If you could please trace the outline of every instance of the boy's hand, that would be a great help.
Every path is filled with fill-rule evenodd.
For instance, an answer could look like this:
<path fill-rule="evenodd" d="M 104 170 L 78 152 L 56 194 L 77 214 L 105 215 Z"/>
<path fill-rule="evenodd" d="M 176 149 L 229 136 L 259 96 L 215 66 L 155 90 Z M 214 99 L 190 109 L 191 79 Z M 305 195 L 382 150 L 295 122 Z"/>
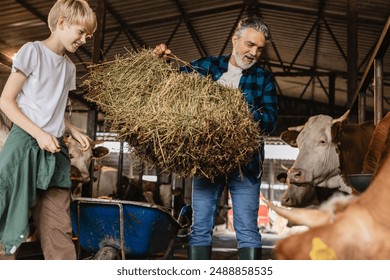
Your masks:
<path fill-rule="evenodd" d="M 42 132 L 35 138 L 38 144 L 41 149 L 47 151 L 51 153 L 55 153 L 60 151 L 61 149 L 60 145 L 57 139 L 52 135 L 42 130 Z"/>
<path fill-rule="evenodd" d="M 81 146 L 80 150 L 84 151 L 88 150 L 91 146 L 90 142 L 90 138 L 86 135 L 75 129 L 73 129 L 71 134 L 73 138 L 79 142 Z"/>

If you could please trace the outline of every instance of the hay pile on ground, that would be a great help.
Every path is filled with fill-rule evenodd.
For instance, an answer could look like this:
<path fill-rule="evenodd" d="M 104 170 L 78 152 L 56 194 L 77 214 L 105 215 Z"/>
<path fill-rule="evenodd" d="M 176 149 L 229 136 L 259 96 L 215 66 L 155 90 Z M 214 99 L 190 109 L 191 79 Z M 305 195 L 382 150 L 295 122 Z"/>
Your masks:
<path fill-rule="evenodd" d="M 225 173 L 248 162 L 252 154 L 259 148 L 261 135 L 258 129 L 258 124 L 254 121 L 246 103 L 238 90 L 227 88 L 197 74 L 187 74 L 179 73 L 171 64 L 165 63 L 149 50 L 142 50 L 138 52 L 130 52 L 122 56 L 118 56 L 115 60 L 90 67 L 89 75 L 83 84 L 87 89 L 85 97 L 96 104 L 106 115 L 105 122 L 110 131 L 118 133 L 120 139 L 128 142 L 133 147 L 136 154 L 148 165 L 156 167 L 162 172 L 172 172 L 183 177 L 190 177 L 197 173 L 211 179 L 218 175 Z"/>

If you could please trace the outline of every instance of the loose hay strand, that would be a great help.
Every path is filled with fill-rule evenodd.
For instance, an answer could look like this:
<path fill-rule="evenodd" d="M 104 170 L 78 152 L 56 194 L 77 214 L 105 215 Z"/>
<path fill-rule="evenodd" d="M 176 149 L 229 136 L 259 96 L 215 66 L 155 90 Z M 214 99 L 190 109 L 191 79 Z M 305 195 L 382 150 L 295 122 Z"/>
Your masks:
<path fill-rule="evenodd" d="M 113 132 L 118 132 L 118 139 L 126 141 L 134 148 L 135 152 L 146 164 L 157 167 L 162 171 L 175 173 L 179 176 L 190 177 L 197 173 L 211 179 L 219 175 L 227 173 L 249 161 L 253 153 L 260 148 L 261 136 L 258 125 L 254 120 L 239 90 L 226 87 L 196 73 L 184 74 L 177 71 L 171 64 L 165 63 L 149 50 L 144 49 L 139 51 L 130 51 L 124 55 L 116 57 L 113 61 L 91 66 L 89 74 L 83 84 L 86 88 L 86 99 L 96 104 L 106 114 L 105 125 Z"/>

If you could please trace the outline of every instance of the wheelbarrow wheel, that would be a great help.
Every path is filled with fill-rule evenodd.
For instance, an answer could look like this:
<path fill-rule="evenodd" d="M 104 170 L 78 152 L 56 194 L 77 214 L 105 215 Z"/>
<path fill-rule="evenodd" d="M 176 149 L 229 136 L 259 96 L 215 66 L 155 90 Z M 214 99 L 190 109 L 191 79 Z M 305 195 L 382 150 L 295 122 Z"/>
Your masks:
<path fill-rule="evenodd" d="M 120 254 L 120 252 L 116 249 L 110 246 L 104 246 L 96 253 L 93 259 L 96 260 L 119 260 L 121 259 Z"/>

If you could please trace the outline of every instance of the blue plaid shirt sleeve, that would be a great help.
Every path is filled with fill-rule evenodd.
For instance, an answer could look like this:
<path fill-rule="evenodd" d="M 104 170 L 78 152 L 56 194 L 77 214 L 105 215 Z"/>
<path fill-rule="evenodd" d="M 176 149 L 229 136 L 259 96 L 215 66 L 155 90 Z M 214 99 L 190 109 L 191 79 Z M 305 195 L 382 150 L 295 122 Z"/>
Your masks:
<path fill-rule="evenodd" d="M 257 68 L 256 73 L 253 72 L 243 76 L 240 83 L 240 88 L 243 93 L 255 120 L 259 122 L 259 126 L 262 133 L 267 135 L 271 133 L 275 130 L 277 121 L 277 111 L 278 109 L 275 83 L 271 73 L 261 68 Z"/>
<path fill-rule="evenodd" d="M 274 79 L 271 73 L 257 65 L 255 65 L 246 70 L 243 70 L 243 75 L 240 80 L 239 87 L 253 115 L 254 120 L 258 122 L 260 131 L 265 135 L 268 135 L 275 130 L 277 121 L 277 110 L 278 110 L 276 90 Z M 209 76 L 216 82 L 228 68 L 228 63 L 230 55 L 225 56 L 211 56 L 192 61 L 189 65 L 184 66 L 180 68 L 181 71 L 188 73 L 196 71 L 203 76 Z"/>

